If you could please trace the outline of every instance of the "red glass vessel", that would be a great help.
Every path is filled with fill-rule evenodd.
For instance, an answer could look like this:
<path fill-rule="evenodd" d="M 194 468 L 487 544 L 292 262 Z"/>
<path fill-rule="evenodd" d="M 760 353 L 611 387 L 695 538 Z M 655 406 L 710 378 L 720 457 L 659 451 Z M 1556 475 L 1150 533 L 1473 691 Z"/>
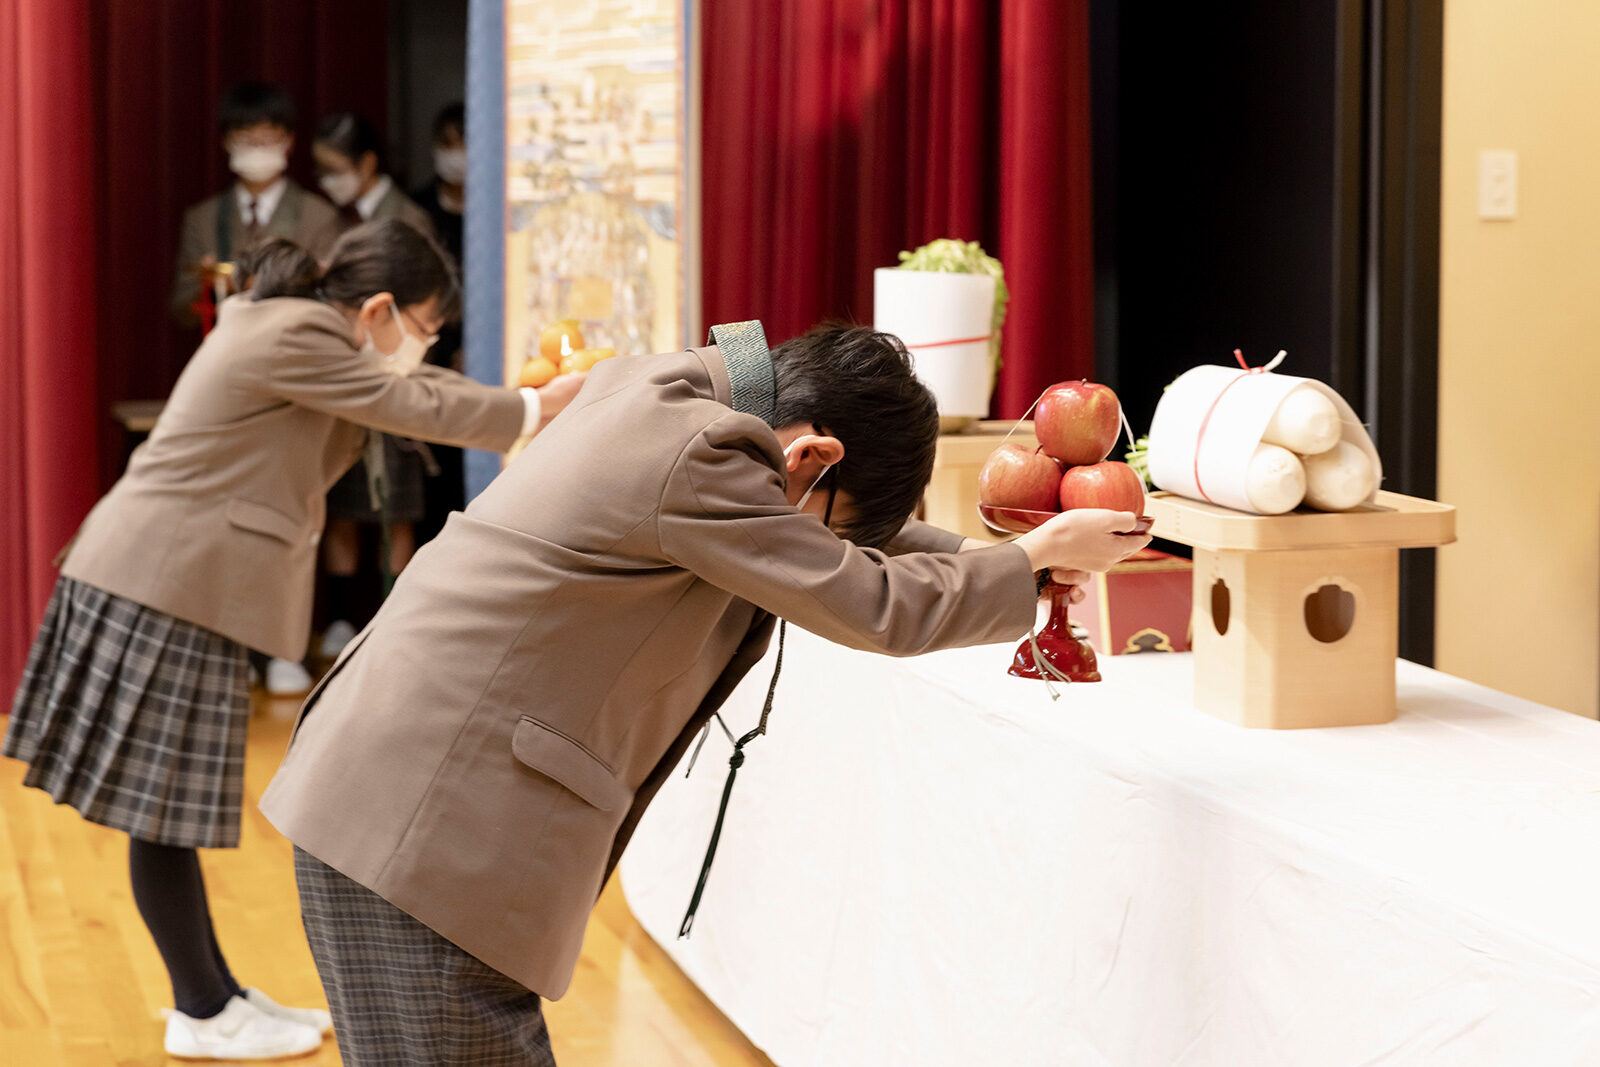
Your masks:
<path fill-rule="evenodd" d="M 1046 588 L 1052 602 L 1045 630 L 1022 640 L 1016 651 L 1007 674 L 1028 679 L 1078 682 L 1101 682 L 1096 654 L 1091 644 L 1072 628 L 1069 617 L 1071 587 L 1051 582 Z M 1033 529 L 1057 514 L 980 504 L 980 517 L 990 529 L 1000 533 L 1020 533 Z M 1148 516 L 1140 516 L 1131 534 L 1143 534 L 1150 529 L 1153 520 Z"/>
<path fill-rule="evenodd" d="M 1047 625 L 1036 637 L 1032 635 L 1021 640 L 1007 674 L 1028 679 L 1079 682 L 1098 682 L 1102 680 L 1098 667 L 1096 654 L 1091 644 L 1072 629 L 1068 615 L 1071 587 L 1051 582 L 1047 587 L 1051 602 Z M 1041 669 L 1040 660 L 1051 669 Z"/>

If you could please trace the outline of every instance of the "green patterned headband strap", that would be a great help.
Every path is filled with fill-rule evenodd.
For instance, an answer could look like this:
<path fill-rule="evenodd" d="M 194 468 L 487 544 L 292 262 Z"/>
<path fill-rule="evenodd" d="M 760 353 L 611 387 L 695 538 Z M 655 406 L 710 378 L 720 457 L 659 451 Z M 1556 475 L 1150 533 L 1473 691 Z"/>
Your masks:
<path fill-rule="evenodd" d="M 758 319 L 743 322 L 717 325 L 710 328 L 708 343 L 717 346 L 730 378 L 732 409 L 759 417 L 770 426 L 776 423 L 776 393 L 775 376 L 763 327 Z"/>

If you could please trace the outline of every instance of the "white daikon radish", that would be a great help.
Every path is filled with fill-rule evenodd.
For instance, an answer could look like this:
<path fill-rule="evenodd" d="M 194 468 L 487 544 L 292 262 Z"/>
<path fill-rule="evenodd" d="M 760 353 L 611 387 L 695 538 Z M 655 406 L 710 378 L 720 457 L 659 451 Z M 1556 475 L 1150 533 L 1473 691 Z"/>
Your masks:
<path fill-rule="evenodd" d="M 1259 512 L 1265 514 L 1281 514 L 1295 509 L 1304 498 L 1306 489 L 1306 472 L 1299 457 L 1288 450 L 1272 444 L 1263 444 L 1258 446 L 1249 463 L 1246 478 L 1246 494 L 1252 506 Z"/>
<path fill-rule="evenodd" d="M 1376 488 L 1375 470 L 1368 455 L 1353 443 L 1342 441 L 1333 448 L 1321 454 L 1303 458 L 1306 486 L 1306 503 L 1321 510 L 1330 511 L 1348 510 L 1365 501 Z"/>
<path fill-rule="evenodd" d="M 1302 386 L 1290 392 L 1279 405 L 1265 431 L 1262 440 L 1301 455 L 1314 455 L 1327 451 L 1340 441 L 1342 429 L 1340 415 L 1332 402 L 1316 389 Z"/>

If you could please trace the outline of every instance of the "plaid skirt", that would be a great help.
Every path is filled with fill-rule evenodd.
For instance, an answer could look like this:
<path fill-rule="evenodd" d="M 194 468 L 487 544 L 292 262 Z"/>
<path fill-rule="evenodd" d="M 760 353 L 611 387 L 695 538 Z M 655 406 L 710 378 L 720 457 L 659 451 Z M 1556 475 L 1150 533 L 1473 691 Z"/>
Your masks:
<path fill-rule="evenodd" d="M 425 480 L 428 461 L 421 449 L 427 447 L 413 441 L 382 434 L 387 478 L 387 509 L 390 522 L 418 522 L 425 516 Z M 342 519 L 365 523 L 377 523 L 383 513 L 372 507 L 366 461 L 359 461 L 336 482 L 327 495 L 327 515 L 329 519 Z"/>
<path fill-rule="evenodd" d="M 239 842 L 246 732 L 249 718 L 248 662 L 246 648 L 229 638 L 64 576 L 57 583 L 18 689 L 0 754 L 30 763 L 23 782 L 76 809 L 84 818 L 148 842 L 179 847 L 236 847 Z"/>
<path fill-rule="evenodd" d="M 368 889 L 296 847 L 295 866 L 305 931 L 333 1016 L 341 1057 L 346 1067 L 432 1067 L 446 1064 L 479 1067 L 556 1067 L 538 995 L 474 957 Z"/>

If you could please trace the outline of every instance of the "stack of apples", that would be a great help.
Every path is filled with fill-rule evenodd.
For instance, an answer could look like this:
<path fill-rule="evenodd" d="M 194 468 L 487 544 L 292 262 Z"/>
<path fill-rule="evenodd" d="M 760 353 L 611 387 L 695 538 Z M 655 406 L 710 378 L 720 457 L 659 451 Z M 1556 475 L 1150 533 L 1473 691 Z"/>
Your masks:
<path fill-rule="evenodd" d="M 519 375 L 519 386 L 538 388 L 546 384 L 558 376 L 588 370 L 600 361 L 616 355 L 615 349 L 607 347 L 587 348 L 578 320 L 567 318 L 546 327 L 541 331 L 539 339 L 539 355 L 531 358 L 525 363 Z"/>
<path fill-rule="evenodd" d="M 1098 508 L 1143 515 L 1144 487 L 1141 476 L 1125 463 L 1106 461 L 1122 426 L 1120 402 L 1111 388 L 1087 381 L 1057 383 L 1045 391 L 1036 408 L 1034 422 L 1038 446 L 1035 450 L 1016 443 L 1003 443 L 990 456 L 979 472 L 979 499 L 984 518 L 992 525 L 1017 534 L 1034 528 L 1061 511 L 1082 508 Z"/>

